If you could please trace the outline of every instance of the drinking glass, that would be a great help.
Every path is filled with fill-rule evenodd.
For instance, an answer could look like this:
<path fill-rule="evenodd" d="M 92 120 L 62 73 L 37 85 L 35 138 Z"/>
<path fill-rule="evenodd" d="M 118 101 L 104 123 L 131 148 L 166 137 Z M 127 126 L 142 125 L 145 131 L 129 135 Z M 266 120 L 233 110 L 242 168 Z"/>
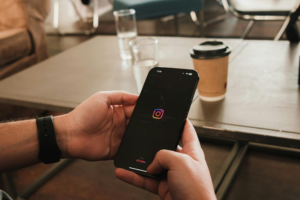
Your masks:
<path fill-rule="evenodd" d="M 153 37 L 149 37 L 151 38 L 146 38 L 136 39 L 129 42 L 129 44 L 131 48 L 132 59 L 133 65 L 133 70 L 135 78 L 137 84 L 138 92 L 140 93 L 142 89 L 144 83 L 149 71 L 154 67 L 157 67 L 159 62 L 158 57 L 158 52 L 157 48 L 158 40 Z"/>
<path fill-rule="evenodd" d="M 119 41 L 120 55 L 122 60 L 132 59 L 130 51 L 129 42 L 130 41 L 136 38 L 137 34 L 136 24 L 135 11 L 134 9 L 128 9 L 124 10 L 114 11 L 113 13 L 115 17 L 116 26 L 117 34 Z"/>

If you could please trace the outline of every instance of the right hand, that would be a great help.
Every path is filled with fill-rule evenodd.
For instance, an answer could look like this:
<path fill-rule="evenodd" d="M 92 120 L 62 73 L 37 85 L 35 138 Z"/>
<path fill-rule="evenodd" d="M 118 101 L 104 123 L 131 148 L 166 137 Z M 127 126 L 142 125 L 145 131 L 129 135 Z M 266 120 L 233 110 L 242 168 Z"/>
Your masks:
<path fill-rule="evenodd" d="M 115 173 L 118 178 L 126 182 L 159 195 L 162 200 L 188 200 L 192 199 L 203 200 L 216 200 L 216 198 L 212 182 L 204 154 L 200 146 L 199 140 L 195 131 L 190 121 L 187 119 L 182 136 L 183 148 L 181 149 L 177 149 L 177 152 L 166 150 L 160 150 L 146 171 L 150 174 L 157 174 L 165 170 L 168 170 L 167 180 L 157 180 L 141 176 L 130 171 L 120 168 L 116 169 Z"/>

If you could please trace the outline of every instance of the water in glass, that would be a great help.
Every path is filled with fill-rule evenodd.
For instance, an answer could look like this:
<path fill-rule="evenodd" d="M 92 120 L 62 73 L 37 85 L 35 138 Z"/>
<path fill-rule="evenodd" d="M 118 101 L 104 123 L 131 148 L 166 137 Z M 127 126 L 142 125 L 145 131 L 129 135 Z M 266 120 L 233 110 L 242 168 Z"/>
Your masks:
<path fill-rule="evenodd" d="M 134 40 L 136 38 L 137 34 L 136 32 L 126 32 L 124 33 L 119 33 L 118 35 L 119 41 L 120 53 L 121 57 L 123 60 L 130 59 L 132 58 L 130 50 L 129 41 Z"/>

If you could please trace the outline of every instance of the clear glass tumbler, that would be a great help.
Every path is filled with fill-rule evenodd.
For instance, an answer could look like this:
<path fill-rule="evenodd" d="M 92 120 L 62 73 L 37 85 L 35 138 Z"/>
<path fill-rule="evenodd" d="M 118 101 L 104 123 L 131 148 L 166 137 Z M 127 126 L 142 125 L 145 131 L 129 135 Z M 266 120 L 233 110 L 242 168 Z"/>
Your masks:
<path fill-rule="evenodd" d="M 159 62 L 158 55 L 157 44 L 158 46 L 158 41 L 156 38 L 152 37 L 150 38 L 146 38 L 136 39 L 129 42 L 129 44 L 131 48 L 133 66 L 133 70 L 135 78 L 137 84 L 138 92 L 140 93 L 142 89 L 144 83 L 149 71 L 154 67 L 157 67 Z"/>
<path fill-rule="evenodd" d="M 126 9 L 128 10 L 124 10 L 114 11 L 113 13 L 115 17 L 115 21 L 116 25 L 117 35 L 119 39 L 119 43 L 120 53 L 121 59 L 125 60 L 133 58 L 131 56 L 129 42 L 130 41 L 135 39 L 137 35 L 136 21 L 135 14 L 135 10 L 133 9 Z"/>

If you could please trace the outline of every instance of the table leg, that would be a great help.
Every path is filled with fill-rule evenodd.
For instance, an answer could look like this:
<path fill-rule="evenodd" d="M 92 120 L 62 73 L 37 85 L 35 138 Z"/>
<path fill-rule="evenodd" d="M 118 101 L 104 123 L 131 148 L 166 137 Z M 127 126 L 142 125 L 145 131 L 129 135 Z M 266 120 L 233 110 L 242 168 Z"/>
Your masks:
<path fill-rule="evenodd" d="M 175 32 L 175 36 L 178 36 L 179 34 L 179 23 L 178 25 L 179 21 L 178 23 L 178 18 L 177 14 L 174 14 L 174 22 Z"/>
<path fill-rule="evenodd" d="M 284 22 L 282 26 L 274 39 L 274 41 L 279 41 L 282 36 L 286 30 L 287 27 L 290 21 L 290 16 L 288 16 Z"/>
<path fill-rule="evenodd" d="M 13 183 L 13 179 L 11 173 L 12 172 L 6 172 L 2 174 L 2 178 L 4 183 L 4 185 L 7 191 L 11 196 L 13 199 L 17 197 L 17 194 L 14 182 Z"/>
<path fill-rule="evenodd" d="M 39 177 L 26 188 L 24 190 L 19 196 L 18 199 L 26 199 L 38 189 L 55 175 L 61 170 L 73 161 L 73 159 L 66 159 L 58 163 L 53 166 L 47 171 Z"/>
<path fill-rule="evenodd" d="M 298 84 L 300 87 L 300 56 L 299 58 L 299 64 L 298 68 L 299 66 L 298 79 Z"/>
<path fill-rule="evenodd" d="M 247 36 L 251 30 L 253 26 L 255 21 L 254 20 L 250 20 L 248 23 L 248 24 L 241 37 L 242 39 L 246 39 Z"/>
<path fill-rule="evenodd" d="M 53 5 L 53 26 L 56 31 L 58 31 L 59 25 L 59 2 L 60 4 L 59 0 L 54 0 Z"/>
<path fill-rule="evenodd" d="M 217 175 L 214 179 L 213 182 L 214 190 L 217 192 L 219 188 L 219 187 L 223 180 L 230 167 L 236 156 L 240 147 L 240 143 L 236 141 L 230 153 L 227 157 L 225 161 Z"/>
<path fill-rule="evenodd" d="M 223 179 L 218 188 L 217 187 L 216 195 L 218 200 L 222 200 L 225 196 L 233 180 L 236 173 L 239 168 L 244 156 L 245 156 L 246 153 L 249 145 L 248 142 L 240 142 L 239 140 L 239 147 L 237 151 L 236 155 L 233 160 L 232 163 L 228 169 L 226 174 L 225 174 Z M 236 148 L 235 145 L 234 148 Z"/>
<path fill-rule="evenodd" d="M 94 32 L 95 32 L 99 25 L 99 19 L 98 8 L 99 10 L 98 5 L 98 0 L 94 0 L 93 16 L 93 24 Z"/>

